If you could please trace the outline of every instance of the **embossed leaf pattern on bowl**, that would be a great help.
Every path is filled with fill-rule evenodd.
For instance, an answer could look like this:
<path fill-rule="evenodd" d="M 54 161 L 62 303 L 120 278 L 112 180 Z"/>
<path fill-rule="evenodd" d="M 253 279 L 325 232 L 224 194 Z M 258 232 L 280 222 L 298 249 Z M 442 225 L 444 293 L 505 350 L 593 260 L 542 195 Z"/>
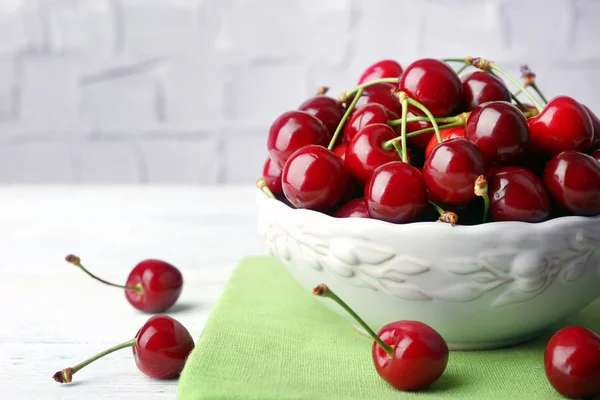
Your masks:
<path fill-rule="evenodd" d="M 443 265 L 434 266 L 426 261 L 399 254 L 394 250 L 350 233 L 333 237 L 312 232 L 300 224 L 287 222 L 285 227 L 271 220 L 263 220 L 259 226 L 259 233 L 273 255 L 288 261 L 293 260 L 317 271 L 325 271 L 347 280 L 350 285 L 384 292 L 400 299 L 423 302 L 435 300 L 458 303 L 471 301 L 493 292 L 492 307 L 499 307 L 526 301 L 543 293 L 558 277 L 566 282 L 573 282 L 581 277 L 593 252 L 600 248 L 600 228 L 586 231 L 563 231 L 555 236 L 557 252 L 521 251 L 486 250 L 474 257 L 458 259 L 447 258 Z M 440 284 L 431 290 L 418 282 L 423 275 L 441 273 L 468 277 L 445 286 Z"/>

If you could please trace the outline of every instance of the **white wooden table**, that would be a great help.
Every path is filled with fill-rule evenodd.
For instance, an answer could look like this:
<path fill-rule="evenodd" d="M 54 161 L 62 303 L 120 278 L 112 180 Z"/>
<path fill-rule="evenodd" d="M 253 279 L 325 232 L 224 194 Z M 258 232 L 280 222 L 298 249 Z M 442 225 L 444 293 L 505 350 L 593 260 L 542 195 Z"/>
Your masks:
<path fill-rule="evenodd" d="M 108 187 L 0 186 L 0 303 L 2 307 L 0 321 L 0 398 L 9 400 L 24 399 L 175 399 L 178 381 L 161 381 L 150 379 L 137 370 L 130 350 L 122 350 L 94 363 L 76 374 L 72 384 L 60 385 L 52 380 L 53 372 L 77 363 L 103 349 L 132 338 L 149 316 L 132 308 L 119 289 L 108 287 L 94 281 L 63 259 L 69 253 L 80 255 L 83 264 L 93 272 L 109 280 L 122 283 L 136 263 L 147 258 L 163 259 L 176 265 L 184 274 L 184 289 L 179 301 L 168 313 L 186 326 L 194 338 L 198 338 L 209 315 L 238 260 L 247 255 L 265 253 L 256 234 L 255 187 Z"/>

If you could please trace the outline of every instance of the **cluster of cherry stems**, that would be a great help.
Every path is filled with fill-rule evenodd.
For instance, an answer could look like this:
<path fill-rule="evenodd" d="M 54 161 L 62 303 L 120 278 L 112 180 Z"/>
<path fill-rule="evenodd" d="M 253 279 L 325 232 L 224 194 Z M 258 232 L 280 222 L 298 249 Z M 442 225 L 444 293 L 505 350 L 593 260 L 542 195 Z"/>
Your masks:
<path fill-rule="evenodd" d="M 547 101 L 535 82 L 535 74 L 526 66 L 521 66 L 523 85 L 490 60 L 469 57 L 464 59 L 420 59 L 404 69 L 394 60 L 383 60 L 372 65 L 362 74 L 357 87 L 341 94 L 337 100 L 327 96 L 325 87 L 295 110 L 282 113 L 270 127 L 267 145 L 269 156 L 257 184 L 269 197 L 278 198 L 294 207 L 315 210 L 339 218 L 372 218 L 394 223 L 407 223 L 435 219 L 455 226 L 460 213 L 461 224 L 477 224 L 490 220 L 535 223 L 567 215 L 594 216 L 600 213 L 600 120 L 589 108 L 569 96 L 559 96 Z M 340 299 L 323 284 L 314 289 L 314 294 L 331 298 L 352 315 L 373 338 L 372 355 L 377 372 L 387 382 L 400 390 L 416 390 L 432 384 L 444 373 L 448 360 L 448 348 L 443 338 L 429 326 L 417 321 L 399 321 L 386 325 L 377 335 Z M 544 357 L 546 376 L 553 387 L 567 397 L 581 398 L 600 395 L 600 336 L 583 327 L 567 327 L 556 333 L 548 343 Z M 512 94 L 498 75 L 502 75 L 518 88 Z M 458 72 L 449 67 L 450 61 L 463 64 Z M 467 67 L 475 67 L 476 71 L 458 77 Z M 523 104 L 518 98 L 522 93 L 532 102 Z M 544 106 L 529 90 L 536 92 Z"/>

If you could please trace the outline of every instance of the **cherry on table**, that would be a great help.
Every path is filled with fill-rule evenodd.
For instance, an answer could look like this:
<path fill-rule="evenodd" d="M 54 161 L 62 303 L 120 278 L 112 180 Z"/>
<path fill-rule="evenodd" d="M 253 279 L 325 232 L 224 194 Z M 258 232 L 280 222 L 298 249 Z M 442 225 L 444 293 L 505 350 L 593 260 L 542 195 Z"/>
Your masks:
<path fill-rule="evenodd" d="M 402 74 L 403 70 L 400 64 L 394 60 L 388 59 L 384 59 L 373 64 L 366 68 L 362 74 L 358 82 L 358 85 L 367 82 L 383 78 L 397 78 Z"/>
<path fill-rule="evenodd" d="M 52 376 L 55 381 L 61 383 L 68 383 L 72 381 L 72 376 L 83 368 L 97 360 L 111 353 L 131 346 L 136 365 L 141 372 L 155 379 L 170 379 L 178 376 L 181 372 L 189 355 L 194 348 L 194 341 L 187 329 L 178 321 L 166 315 L 154 315 L 142 326 L 133 339 L 110 348 L 73 367 L 67 368 L 57 372 Z"/>
<path fill-rule="evenodd" d="M 487 162 L 483 154 L 475 144 L 465 138 L 454 138 L 437 145 L 431 152 L 423 168 L 423 174 L 428 190 L 437 198 L 446 204 L 457 205 L 465 204 L 473 200 L 476 196 L 474 192 L 474 183 L 479 176 L 486 174 Z"/>
<path fill-rule="evenodd" d="M 427 205 L 428 201 L 427 189 L 421 173 L 417 168 L 401 161 L 391 161 L 376 168 L 373 172 L 365 187 L 365 194 L 369 215 L 373 218 L 394 223 L 406 223 L 414 221 L 423 211 Z"/>
<path fill-rule="evenodd" d="M 370 214 L 369 214 L 366 201 L 364 197 L 361 198 L 353 199 L 342 205 L 333 215 L 334 217 L 339 218 L 371 218 Z"/>
<path fill-rule="evenodd" d="M 466 111 L 470 111 L 484 103 L 492 101 L 500 101 L 511 102 L 511 94 L 502 80 L 484 71 L 475 71 L 465 75 L 461 78 L 463 94 L 463 106 Z"/>
<path fill-rule="evenodd" d="M 282 185 L 285 196 L 296 208 L 305 208 L 320 211 L 329 210 L 338 204 L 344 197 L 348 183 L 348 176 L 342 159 L 324 147 L 317 145 L 310 145 L 299 149 L 291 155 L 285 165 L 282 175 Z"/>
<path fill-rule="evenodd" d="M 343 105 L 337 100 L 324 95 L 317 95 L 307 100 L 298 107 L 299 110 L 304 111 L 314 116 L 322 122 L 328 130 L 332 137 L 345 112 Z"/>
<path fill-rule="evenodd" d="M 389 140 L 396 138 L 396 133 L 392 128 L 384 124 L 372 124 L 361 129 L 348 145 L 346 151 L 345 164 L 347 169 L 353 178 L 360 184 L 366 184 L 374 169 L 390 161 L 399 161 L 400 157 L 395 149 L 388 150 L 383 147 L 383 143 Z"/>
<path fill-rule="evenodd" d="M 269 188 L 274 195 L 282 195 L 283 193 L 281 179 L 282 171 L 268 156 L 263 167 L 263 176 Z"/>
<path fill-rule="evenodd" d="M 548 219 L 551 209 L 551 205 L 549 197 L 541 181 L 531 172 L 524 168 L 512 166 L 507 166 L 498 169 L 491 175 L 489 187 L 490 207 L 490 212 L 491 216 L 494 221 L 507 221 L 540 222 Z"/>
<path fill-rule="evenodd" d="M 446 369 L 449 357 L 449 350 L 447 344 L 441 335 L 427 324 L 417 321 L 402 320 L 393 322 L 386 325 L 376 334 L 358 315 L 325 284 L 320 284 L 312 290 L 314 295 L 332 299 L 354 318 L 374 340 L 371 351 L 373 361 L 377 374 L 394 388 L 405 391 L 413 391 L 425 388 L 439 379 Z"/>
<path fill-rule="evenodd" d="M 323 123 L 316 117 L 304 111 L 297 110 L 285 112 L 276 119 L 270 127 L 267 142 L 267 147 L 270 157 L 280 169 L 283 169 L 285 163 L 291 154 L 300 148 L 313 144 L 327 146 L 332 137 Z"/>
<path fill-rule="evenodd" d="M 590 116 L 584 107 L 571 97 L 561 96 L 552 99 L 537 116 L 528 119 L 528 122 L 532 151 L 551 157 L 565 150 L 573 150 L 581 152 L 587 151 L 590 147 L 594 138 L 594 130 Z"/>
<path fill-rule="evenodd" d="M 407 94 L 411 98 L 417 101 L 423 105 L 436 117 L 443 117 L 448 116 L 457 111 L 461 104 L 462 98 L 462 82 L 454 70 L 446 63 L 437 59 L 425 58 L 416 61 L 409 65 L 399 79 L 399 89 Z M 423 115 L 422 111 L 417 108 L 411 107 L 410 111 L 417 115 Z"/>
<path fill-rule="evenodd" d="M 600 336 L 586 328 L 577 326 L 568 326 L 555 333 L 547 344 L 544 355 L 544 364 L 546 377 L 555 390 L 565 397 L 572 398 L 593 398 L 600 395 Z"/>
<path fill-rule="evenodd" d="M 488 160 L 497 162 L 501 164 L 513 164 L 523 159 L 530 147 L 530 141 L 527 122 L 526 118 L 520 110 L 509 102 L 499 101 L 493 101 L 475 107 L 468 118 L 465 129 L 465 137 L 476 144 Z"/>
<path fill-rule="evenodd" d="M 572 150 L 567 150 L 556 155 L 547 165 L 543 175 L 543 182 L 552 199 L 571 213 L 582 216 L 592 216 L 600 213 L 600 164 L 594 157 Z"/>
<path fill-rule="evenodd" d="M 465 130 L 464 126 L 458 126 L 456 127 L 446 128 L 440 130 L 441 137 L 443 142 L 456 138 L 465 138 Z M 428 159 L 432 151 L 439 143 L 435 134 L 430 139 L 425 150 L 425 157 Z"/>
<path fill-rule="evenodd" d="M 346 143 L 352 142 L 352 140 L 360 130 L 369 125 L 378 124 L 386 124 L 391 120 L 398 119 L 397 115 L 382 105 L 377 103 L 370 103 L 355 111 L 354 111 L 344 127 L 343 136 Z"/>
<path fill-rule="evenodd" d="M 87 270 L 81 263 L 80 258 L 74 255 L 68 255 L 65 259 L 69 262 L 78 267 L 91 277 L 107 285 L 124 289 L 126 298 L 133 307 L 144 312 L 151 313 L 156 313 L 163 312 L 170 308 L 177 300 L 181 293 L 183 284 L 183 278 L 181 273 L 176 267 L 162 260 L 148 259 L 140 262 L 133 268 L 128 277 L 125 285 L 114 284 L 98 277 Z"/>

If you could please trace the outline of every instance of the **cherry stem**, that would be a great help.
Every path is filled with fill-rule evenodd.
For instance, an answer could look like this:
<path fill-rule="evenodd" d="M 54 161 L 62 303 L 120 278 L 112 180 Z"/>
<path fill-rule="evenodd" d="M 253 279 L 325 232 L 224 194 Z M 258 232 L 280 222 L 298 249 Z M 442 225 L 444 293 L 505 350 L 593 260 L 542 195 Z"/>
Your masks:
<path fill-rule="evenodd" d="M 256 183 L 257 188 L 261 189 L 267 196 L 274 199 L 275 197 L 274 195 L 268 186 L 268 185 L 265 179 L 263 178 L 261 178 L 257 180 Z"/>
<path fill-rule="evenodd" d="M 488 192 L 488 183 L 484 176 L 481 175 L 476 179 L 474 187 L 474 191 L 477 196 L 483 197 L 484 203 L 483 223 L 487 222 L 490 204 Z"/>
<path fill-rule="evenodd" d="M 457 214 L 453 212 L 444 210 L 438 205 L 432 201 L 428 201 L 428 203 L 434 207 L 434 208 L 439 214 L 438 222 L 448 223 L 452 225 L 450 226 L 455 226 L 458 222 L 459 219 Z"/>
<path fill-rule="evenodd" d="M 383 78 L 379 79 L 363 83 L 352 89 L 346 92 L 345 91 L 345 96 L 349 98 L 351 96 L 356 93 L 361 89 L 377 84 L 384 83 L 398 83 L 399 79 L 400 78 Z"/>
<path fill-rule="evenodd" d="M 334 301 L 353 317 L 367 332 L 380 347 L 391 357 L 393 354 L 393 347 L 388 345 L 382 341 L 380 337 L 341 299 L 324 284 L 320 284 L 313 289 L 313 294 L 317 296 L 322 297 L 329 298 Z"/>
<path fill-rule="evenodd" d="M 458 75 L 468 68 L 469 66 L 470 65 L 466 64 L 464 65 L 460 68 L 460 69 L 456 71 L 457 76 Z"/>
<path fill-rule="evenodd" d="M 411 138 L 426 133 L 433 131 L 434 130 L 433 126 L 428 128 L 426 128 L 406 134 L 406 138 Z M 455 122 L 448 124 L 439 126 L 439 129 L 443 129 L 455 127 L 460 126 L 464 126 L 464 120 L 456 120 Z M 383 147 L 387 150 L 391 150 L 392 146 L 402 137 L 400 136 L 395 138 L 387 141 L 383 143 Z"/>
<path fill-rule="evenodd" d="M 80 258 L 74 255 L 68 255 L 65 259 L 72 264 L 80 268 L 81 270 L 94 279 L 103 283 L 107 285 L 127 290 L 135 291 L 139 293 L 144 292 L 140 284 L 133 286 L 121 285 L 112 283 L 105 280 L 93 274 L 86 269 L 81 263 Z"/>
<path fill-rule="evenodd" d="M 53 375 L 53 379 L 57 382 L 62 383 L 68 383 L 72 381 L 72 377 L 75 373 L 97 360 L 109 354 L 122 349 L 130 347 L 135 346 L 137 342 L 135 338 L 117 345 L 105 350 L 82 362 L 78 364 L 73 367 L 67 368 L 57 372 Z"/>
<path fill-rule="evenodd" d="M 444 210 L 438 205 L 432 201 L 428 201 L 428 203 L 434 207 L 435 209 L 440 215 L 441 217 L 444 214 L 445 210 Z"/>
<path fill-rule="evenodd" d="M 543 106 L 539 102 L 530 92 L 526 90 L 520 82 L 519 82 L 497 65 L 493 63 L 490 63 L 490 68 L 498 72 L 508 79 L 528 97 L 532 102 L 540 113 L 543 109 Z"/>
<path fill-rule="evenodd" d="M 332 150 L 342 130 L 344 125 L 348 119 L 358 101 L 362 95 L 365 89 L 359 88 L 357 92 L 352 101 L 346 110 L 336 129 L 328 146 L 328 150 Z"/>
<path fill-rule="evenodd" d="M 441 123 L 448 123 L 455 122 L 461 117 L 457 116 L 450 117 L 435 118 L 436 122 Z M 417 122 L 428 122 L 430 121 L 429 117 L 425 117 L 419 116 L 421 117 L 411 117 L 406 119 L 406 123 Z M 398 119 L 389 121 L 388 124 L 389 126 L 393 127 L 401 125 L 402 121 L 402 117 Z"/>
<path fill-rule="evenodd" d="M 533 83 L 530 84 L 530 85 L 534 90 L 547 105 L 548 101 L 540 90 L 535 82 Z"/>
<path fill-rule="evenodd" d="M 392 144 L 394 148 L 395 148 L 401 159 L 402 159 L 403 155 L 403 151 L 401 146 L 400 145 L 397 141 L 392 141 Z"/>
<path fill-rule="evenodd" d="M 436 137 L 437 137 L 438 143 L 442 143 L 442 138 L 436 121 L 434 117 L 428 109 L 420 103 L 414 99 L 408 98 L 408 103 L 413 106 L 416 107 L 426 114 L 426 115 L 429 119 L 434 129 Z"/>
<path fill-rule="evenodd" d="M 401 101 L 402 113 L 401 136 L 402 149 L 401 158 L 404 163 L 408 163 L 407 142 L 406 126 L 406 122 L 408 111 L 408 106 L 409 100 L 406 95 Z"/>

